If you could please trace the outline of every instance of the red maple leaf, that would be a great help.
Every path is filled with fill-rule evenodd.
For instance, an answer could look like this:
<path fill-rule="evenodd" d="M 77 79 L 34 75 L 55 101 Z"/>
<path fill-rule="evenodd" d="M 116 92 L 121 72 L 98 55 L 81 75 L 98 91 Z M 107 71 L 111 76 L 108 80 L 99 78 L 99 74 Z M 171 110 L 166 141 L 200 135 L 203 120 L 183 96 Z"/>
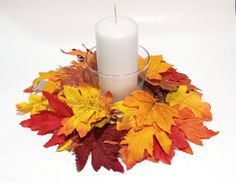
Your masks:
<path fill-rule="evenodd" d="M 80 140 L 80 144 L 76 147 L 75 146 L 74 152 L 76 156 L 76 160 L 77 170 L 80 171 L 83 169 L 88 159 L 88 157 L 91 151 L 92 157 L 92 165 L 95 171 L 98 171 L 101 167 L 102 166 L 109 170 L 112 169 L 113 171 L 124 172 L 124 170 L 118 159 L 120 147 L 119 141 L 120 142 L 125 133 L 123 132 L 118 131 L 115 129 L 115 125 L 109 125 L 111 124 L 107 125 L 102 128 L 95 128 L 85 137 Z"/>
<path fill-rule="evenodd" d="M 159 161 L 163 161 L 162 162 L 167 164 L 171 164 L 171 161 L 175 154 L 173 144 L 170 149 L 169 154 L 166 154 L 162 148 L 160 144 L 155 137 L 153 143 L 153 148 L 155 160 Z"/>
<path fill-rule="evenodd" d="M 188 76 L 182 73 L 175 71 L 177 70 L 173 68 L 169 68 L 167 72 L 161 74 L 162 76 L 161 80 L 156 82 L 158 83 L 157 84 L 161 86 L 163 89 L 170 90 L 175 90 L 176 88 L 177 87 L 181 85 L 185 85 L 187 86 L 189 91 L 195 91 L 200 90 L 197 87 L 191 84 L 191 80 L 188 77 Z"/>
<path fill-rule="evenodd" d="M 171 134 L 170 136 L 172 140 L 173 146 L 178 149 L 190 154 L 193 154 L 192 150 L 188 142 L 185 137 L 185 135 L 178 127 L 174 126 L 172 126 L 171 130 Z"/>
<path fill-rule="evenodd" d="M 43 92 L 44 97 L 47 99 L 52 109 L 52 111 L 41 111 L 40 114 L 32 115 L 31 115 L 30 119 L 25 120 L 21 122 L 21 126 L 29 128 L 33 131 L 38 131 L 38 135 L 43 135 L 51 133 L 53 133 L 53 135 L 49 141 L 43 147 L 47 147 L 63 143 L 65 141 L 66 137 L 63 135 L 57 136 L 57 132 L 60 127 L 61 129 L 61 121 L 65 118 L 71 117 L 73 114 L 72 109 L 66 104 L 58 99 L 59 98 L 55 95 L 50 94 L 46 92 Z"/>

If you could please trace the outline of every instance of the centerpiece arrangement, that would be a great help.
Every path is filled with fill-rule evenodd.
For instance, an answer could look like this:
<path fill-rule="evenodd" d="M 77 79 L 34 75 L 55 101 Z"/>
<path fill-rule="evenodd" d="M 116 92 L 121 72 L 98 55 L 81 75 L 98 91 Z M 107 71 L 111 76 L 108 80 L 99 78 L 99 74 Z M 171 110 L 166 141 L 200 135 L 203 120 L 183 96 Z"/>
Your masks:
<path fill-rule="evenodd" d="M 23 102 L 16 105 L 18 111 L 23 114 L 30 113 L 30 118 L 21 122 L 22 126 L 38 132 L 38 135 L 52 134 L 49 140 L 43 147 L 57 146 L 57 151 L 70 151 L 76 158 L 76 166 L 79 171 L 83 169 L 91 153 L 93 170 L 98 171 L 102 166 L 109 170 L 124 172 L 121 159 L 129 170 L 137 163 L 146 160 L 157 162 L 161 161 L 170 165 L 177 149 L 186 153 L 193 154 L 190 144 L 202 145 L 202 139 L 207 139 L 219 133 L 210 130 L 204 125 L 204 121 L 211 121 L 212 117 L 209 104 L 201 100 L 202 93 L 198 88 L 191 84 L 191 80 L 184 74 L 179 72 L 170 64 L 163 60 L 162 55 L 154 55 L 150 56 L 144 48 L 138 45 L 138 27 L 136 22 L 129 18 L 116 16 L 104 18 L 96 24 L 96 48 L 83 51 L 76 49 L 66 52 L 62 50 L 63 53 L 75 56 L 70 65 L 45 72 L 39 73 L 39 77 L 34 80 L 31 86 L 23 91 L 30 94 L 27 102 Z"/>

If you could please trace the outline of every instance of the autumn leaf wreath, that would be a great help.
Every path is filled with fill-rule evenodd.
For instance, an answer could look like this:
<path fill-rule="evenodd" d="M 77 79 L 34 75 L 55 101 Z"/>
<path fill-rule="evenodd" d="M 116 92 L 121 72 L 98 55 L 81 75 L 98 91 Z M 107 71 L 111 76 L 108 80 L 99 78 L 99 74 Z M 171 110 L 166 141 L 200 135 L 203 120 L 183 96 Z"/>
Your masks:
<path fill-rule="evenodd" d="M 172 65 L 164 61 L 162 56 L 150 56 L 150 63 L 146 74 L 146 78 L 142 90 L 137 90 L 133 92 L 122 101 L 112 102 L 112 94 L 109 92 L 102 96 L 99 89 L 91 84 L 92 77 L 90 77 L 85 60 L 88 50 L 84 51 L 73 49 L 72 51 L 63 53 L 76 56 L 76 61 L 72 61 L 70 65 L 46 72 L 39 73 L 39 77 L 34 80 L 31 86 L 23 91 L 30 94 L 27 102 L 16 104 L 17 110 L 22 114 L 30 113 L 30 118 L 21 122 L 21 126 L 29 128 L 33 131 L 38 131 L 38 135 L 52 134 L 51 139 L 43 146 L 48 147 L 57 145 L 57 152 L 66 151 L 73 152 L 76 158 L 77 171 L 81 171 L 84 167 L 90 154 L 93 168 L 97 172 L 102 166 L 109 170 L 124 172 L 124 169 L 120 160 L 123 161 L 127 169 L 131 169 L 135 164 L 144 160 L 149 160 L 153 162 L 160 162 L 170 164 L 176 149 L 193 155 L 189 142 L 202 146 L 202 139 L 207 139 L 219 133 L 208 129 L 204 124 L 204 121 L 211 121 L 212 117 L 209 104 L 201 101 L 201 94 L 199 89 L 191 84 L 191 80 L 184 74 L 177 72 Z M 146 60 L 140 59 L 140 64 Z"/>

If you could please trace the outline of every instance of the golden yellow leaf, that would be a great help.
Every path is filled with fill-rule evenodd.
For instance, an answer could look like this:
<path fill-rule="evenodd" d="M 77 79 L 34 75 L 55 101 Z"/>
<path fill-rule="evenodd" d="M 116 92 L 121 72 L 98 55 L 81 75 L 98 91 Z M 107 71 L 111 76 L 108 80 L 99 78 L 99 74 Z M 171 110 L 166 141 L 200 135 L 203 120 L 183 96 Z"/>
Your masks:
<path fill-rule="evenodd" d="M 84 137 L 94 126 L 99 126 L 98 122 L 103 124 L 101 126 L 105 125 L 104 124 L 104 118 L 109 118 L 110 114 L 112 97 L 111 93 L 107 93 L 105 96 L 101 97 L 100 94 L 100 90 L 94 87 L 90 86 L 86 84 L 80 84 L 79 87 L 64 86 L 64 90 L 63 91 L 65 96 L 65 100 L 68 105 L 72 108 L 74 115 L 68 121 L 64 121 L 63 126 L 59 131 L 59 134 L 65 134 L 66 136 L 70 135 L 75 129 L 78 132 L 80 137 Z"/>
<path fill-rule="evenodd" d="M 44 80 L 48 80 L 49 79 L 53 81 L 57 81 L 59 79 L 57 75 L 58 75 L 58 72 L 56 71 L 50 70 L 52 71 L 46 72 L 41 72 L 39 73 L 39 77 L 37 78 L 33 81 L 33 85 L 36 85 L 40 82 Z"/>
<path fill-rule="evenodd" d="M 122 160 L 124 160 L 126 164 L 128 169 L 129 169 L 133 166 L 138 162 L 144 159 L 146 157 L 144 156 L 145 150 L 151 157 L 153 154 L 153 141 L 154 135 L 160 143 L 163 148 L 164 151 L 168 154 L 169 151 L 172 143 L 169 137 L 163 132 L 153 126 L 148 126 L 143 128 L 143 129 L 139 131 L 135 131 L 132 129 L 128 132 L 121 144 L 126 145 L 127 145 L 127 148 L 122 150 L 120 153 L 121 153 L 123 157 L 126 157 Z"/>
<path fill-rule="evenodd" d="M 201 94 L 200 94 L 196 92 L 187 92 L 187 86 L 183 85 L 181 85 L 176 92 L 170 93 L 167 95 L 166 100 L 170 105 L 171 106 L 179 105 L 180 109 L 182 109 L 186 107 L 192 111 L 196 117 L 201 117 L 207 120 L 211 120 L 210 104 L 203 102 L 201 102 Z"/>
<path fill-rule="evenodd" d="M 76 136 L 72 136 L 74 137 L 70 138 L 67 140 L 62 144 L 58 146 L 57 151 L 57 152 L 68 151 L 70 152 L 71 151 L 75 148 L 74 147 L 78 145 L 77 140 L 78 142 L 78 137 Z"/>
<path fill-rule="evenodd" d="M 135 114 L 137 110 L 136 108 L 132 108 L 124 105 L 123 102 L 124 101 L 119 101 L 115 103 L 112 108 L 113 109 L 117 110 L 123 113 L 122 119 L 120 121 L 120 119 L 116 122 L 116 126 L 117 130 L 129 130 L 131 128 L 136 126 L 135 115 Z"/>
<path fill-rule="evenodd" d="M 16 106 L 18 110 L 19 111 L 23 113 L 27 113 L 31 112 L 31 114 L 38 114 L 40 111 L 47 110 L 49 106 L 48 103 L 48 101 L 42 96 L 37 95 L 35 94 L 31 94 L 28 99 L 28 102 L 23 102 L 16 104 Z"/>
<path fill-rule="evenodd" d="M 43 87 L 43 91 L 45 91 L 49 93 L 53 93 L 56 89 L 56 88 L 60 86 L 60 81 L 56 81 L 48 80 L 45 84 L 44 89 Z"/>
<path fill-rule="evenodd" d="M 126 97 L 123 103 L 127 106 L 133 108 L 137 109 L 135 113 L 136 124 L 132 126 L 135 130 L 137 130 L 149 125 L 156 125 L 161 129 L 169 133 L 171 128 L 172 127 L 170 126 L 175 124 L 173 117 L 177 117 L 178 115 L 178 111 L 174 108 L 171 107 L 166 104 L 158 102 L 157 101 L 151 94 L 142 90 L 138 90 L 133 92 L 130 96 Z M 124 121 L 123 119 L 123 123 L 126 123 L 125 119 Z M 126 114 L 126 112 L 123 113 Z"/>
<path fill-rule="evenodd" d="M 148 79 L 153 80 L 160 80 L 161 78 L 161 77 L 160 73 L 164 73 L 165 72 L 170 68 L 172 67 L 172 65 L 164 61 L 163 62 L 163 57 L 162 55 L 159 55 L 155 56 L 150 56 L 150 63 L 148 67 L 146 75 Z M 146 63 L 147 63 L 147 59 L 142 59 L 140 56 L 139 58 L 139 68 L 143 68 Z"/>

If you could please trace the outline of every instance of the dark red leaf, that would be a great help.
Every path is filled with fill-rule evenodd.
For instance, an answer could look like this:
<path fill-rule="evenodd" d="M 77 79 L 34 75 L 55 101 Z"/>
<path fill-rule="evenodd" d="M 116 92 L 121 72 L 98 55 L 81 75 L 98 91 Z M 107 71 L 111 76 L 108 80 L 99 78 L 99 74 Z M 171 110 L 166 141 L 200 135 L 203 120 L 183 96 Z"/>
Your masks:
<path fill-rule="evenodd" d="M 102 166 L 109 170 L 112 169 L 113 171 L 124 172 L 124 170 L 118 159 L 119 152 L 120 148 L 119 142 L 120 142 L 124 134 L 124 132 L 117 131 L 115 128 L 115 125 L 107 125 L 102 128 L 95 128 L 85 137 L 80 141 L 80 145 L 77 146 L 74 150 L 74 152 L 76 156 L 76 162 L 78 171 L 81 171 L 84 167 L 88 159 L 88 157 L 91 151 L 92 157 L 92 165 L 95 171 L 98 171 L 101 167 Z"/>

